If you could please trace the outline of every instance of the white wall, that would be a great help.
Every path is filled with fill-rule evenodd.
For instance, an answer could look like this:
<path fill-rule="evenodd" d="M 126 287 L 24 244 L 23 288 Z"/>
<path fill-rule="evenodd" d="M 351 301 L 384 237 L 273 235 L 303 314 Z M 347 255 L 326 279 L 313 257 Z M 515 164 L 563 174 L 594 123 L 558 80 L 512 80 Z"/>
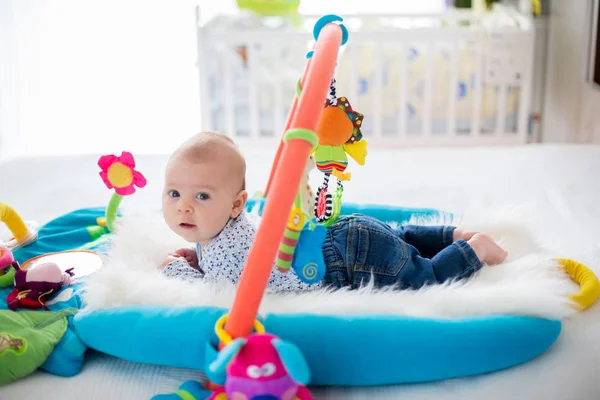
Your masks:
<path fill-rule="evenodd" d="M 575 142 L 582 143 L 587 142 L 600 143 L 600 89 L 592 86 L 586 81 L 586 70 L 587 72 L 590 20 L 593 0 L 553 0 L 551 4 L 546 83 L 544 111 L 542 120 L 543 138 L 544 142 Z"/>
<path fill-rule="evenodd" d="M 0 0 L 0 65 L 0 132 L 3 142 L 12 146 L 9 152 L 20 154 L 47 154 L 93 152 L 118 152 L 129 149 L 136 152 L 153 152 L 168 151 L 180 141 L 196 132 L 200 126 L 197 74 L 194 0 L 167 1 L 117 0 Z"/>
<path fill-rule="evenodd" d="M 0 1 L 0 158 L 15 152 L 18 147 L 18 124 L 19 82 L 18 73 L 19 69 L 16 63 L 16 49 L 14 38 L 14 24 L 12 2 L 8 1 Z"/>

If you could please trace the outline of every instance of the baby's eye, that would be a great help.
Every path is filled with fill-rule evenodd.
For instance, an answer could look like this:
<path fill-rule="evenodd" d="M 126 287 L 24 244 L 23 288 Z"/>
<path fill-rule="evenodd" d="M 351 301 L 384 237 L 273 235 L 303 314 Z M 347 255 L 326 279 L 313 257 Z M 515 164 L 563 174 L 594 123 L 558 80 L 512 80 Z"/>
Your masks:
<path fill-rule="evenodd" d="M 180 193 L 179 192 L 175 190 L 172 190 L 168 192 L 169 197 L 176 198 L 180 197 Z"/>
<path fill-rule="evenodd" d="M 205 193 L 198 193 L 196 196 L 197 199 L 202 200 L 207 200 L 211 197 L 207 194 Z"/>

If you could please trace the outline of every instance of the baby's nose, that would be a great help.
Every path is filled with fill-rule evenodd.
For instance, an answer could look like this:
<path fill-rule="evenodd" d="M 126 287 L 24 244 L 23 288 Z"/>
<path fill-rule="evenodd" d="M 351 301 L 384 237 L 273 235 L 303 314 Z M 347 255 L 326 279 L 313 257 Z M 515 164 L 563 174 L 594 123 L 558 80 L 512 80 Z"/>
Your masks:
<path fill-rule="evenodd" d="M 193 209 L 189 203 L 185 202 L 180 202 L 178 205 L 178 211 L 184 213 L 190 213 L 194 210 Z"/>

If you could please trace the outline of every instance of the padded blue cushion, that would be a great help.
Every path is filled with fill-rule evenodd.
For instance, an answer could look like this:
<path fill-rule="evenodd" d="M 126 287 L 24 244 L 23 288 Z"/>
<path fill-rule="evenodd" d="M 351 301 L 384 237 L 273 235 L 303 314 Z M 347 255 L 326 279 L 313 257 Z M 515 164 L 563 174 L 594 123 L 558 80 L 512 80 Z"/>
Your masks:
<path fill-rule="evenodd" d="M 85 352 L 87 348 L 73 331 L 73 317 L 68 317 L 68 328 L 60 341 L 46 360 L 39 368 L 55 375 L 67 377 L 77 375 L 80 371 L 83 365 Z"/>
<path fill-rule="evenodd" d="M 76 333 L 87 346 L 107 354 L 135 362 L 198 369 L 203 369 L 206 361 L 205 353 L 207 341 L 213 337 L 215 323 L 227 310 L 210 307 L 179 308 L 175 307 L 145 307 L 137 306 L 95 311 L 88 314 L 77 314 L 74 319 Z"/>
<path fill-rule="evenodd" d="M 264 320 L 266 330 L 298 346 L 306 358 L 311 370 L 311 385 L 339 385 L 358 386 L 381 385 L 431 381 L 482 374 L 510 367 L 527 361 L 541 354 L 555 342 L 561 331 L 561 321 L 515 316 L 496 316 L 455 319 L 431 319 L 381 315 L 324 316 L 305 314 L 278 315 L 270 313 Z M 215 344 L 214 324 L 226 310 L 215 308 L 193 307 L 179 308 L 157 307 L 126 307 L 75 316 L 76 331 L 86 345 L 99 351 L 135 362 L 205 370 L 216 353 L 207 351 L 208 343 Z"/>
<path fill-rule="evenodd" d="M 381 315 L 336 316 L 298 315 L 268 315 L 265 320 L 265 327 L 272 333 L 286 339 L 299 347 L 308 361 L 312 376 L 311 385 L 335 385 L 362 386 L 425 382 L 475 375 L 499 370 L 523 363 L 546 351 L 557 339 L 561 330 L 561 322 L 536 318 L 513 316 L 493 316 L 453 319 L 431 319 Z"/>

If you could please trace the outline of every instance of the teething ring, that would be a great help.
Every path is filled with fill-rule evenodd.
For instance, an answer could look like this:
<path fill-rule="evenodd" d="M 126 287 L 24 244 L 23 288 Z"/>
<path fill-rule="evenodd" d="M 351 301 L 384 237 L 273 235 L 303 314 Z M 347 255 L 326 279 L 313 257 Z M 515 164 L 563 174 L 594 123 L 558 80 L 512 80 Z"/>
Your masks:
<path fill-rule="evenodd" d="M 569 298 L 578 304 L 581 310 L 583 310 L 593 305 L 600 295 L 600 281 L 593 271 L 584 265 L 575 261 L 570 259 L 563 258 L 557 260 L 565 271 L 580 287 L 580 291 L 569 296 Z"/>
<path fill-rule="evenodd" d="M 225 331 L 224 327 L 228 320 L 229 314 L 225 314 L 216 321 L 215 328 L 215 332 L 220 341 L 224 345 L 228 345 L 233 339 L 231 335 Z M 258 320 L 254 320 L 254 326 L 253 324 L 255 332 L 261 334 L 265 333 L 265 329 L 263 324 L 261 324 Z"/>

